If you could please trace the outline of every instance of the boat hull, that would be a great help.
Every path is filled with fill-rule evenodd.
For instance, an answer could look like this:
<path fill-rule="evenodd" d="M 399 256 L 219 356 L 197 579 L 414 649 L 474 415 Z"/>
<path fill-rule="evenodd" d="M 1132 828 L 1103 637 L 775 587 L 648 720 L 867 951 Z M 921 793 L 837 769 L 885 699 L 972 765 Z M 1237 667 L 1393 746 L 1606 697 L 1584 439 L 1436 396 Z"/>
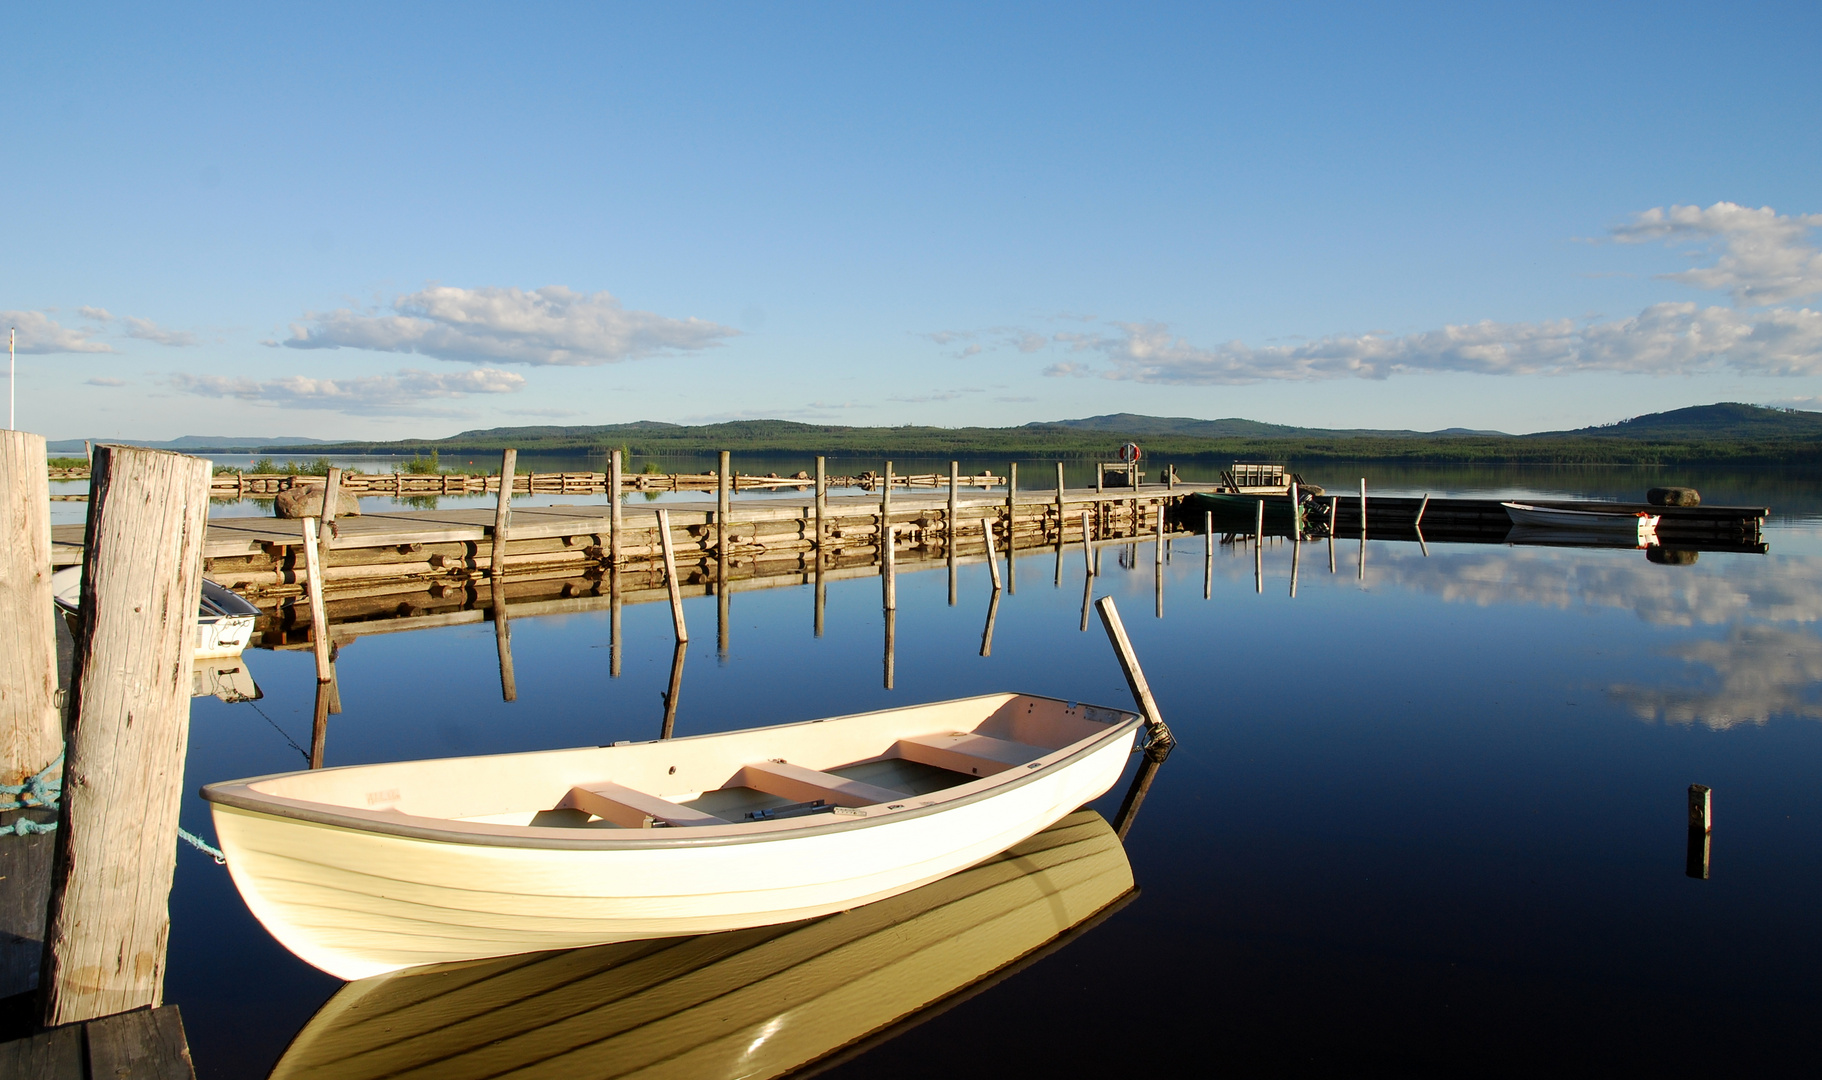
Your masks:
<path fill-rule="evenodd" d="M 269 932 L 299 957 L 336 977 L 351 980 L 418 965 L 776 924 L 824 915 L 906 892 L 985 860 L 1041 831 L 1109 789 L 1123 770 L 1136 732 L 1128 726 L 1123 734 L 974 799 L 927 812 L 845 820 L 837 827 L 797 830 L 735 843 L 625 846 L 603 849 L 481 845 L 349 828 L 216 802 L 212 806 L 218 838 L 242 898 Z"/>
<path fill-rule="evenodd" d="M 1656 528 L 1660 518 L 1648 514 L 1608 513 L 1555 509 L 1509 502 L 1501 504 L 1514 526 L 1538 530 L 1553 530 L 1622 538 L 1638 548 L 1657 543 Z"/>

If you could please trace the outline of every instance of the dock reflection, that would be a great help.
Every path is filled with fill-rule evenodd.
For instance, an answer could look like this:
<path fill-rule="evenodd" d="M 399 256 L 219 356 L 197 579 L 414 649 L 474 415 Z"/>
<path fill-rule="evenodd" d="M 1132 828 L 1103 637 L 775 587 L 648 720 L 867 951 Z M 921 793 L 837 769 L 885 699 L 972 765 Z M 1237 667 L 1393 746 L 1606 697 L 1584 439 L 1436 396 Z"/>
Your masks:
<path fill-rule="evenodd" d="M 271 1074 L 272 1080 L 433 1076 L 455 1080 L 523 1073 L 543 1077 L 780 1077 L 817 1062 L 854 1056 L 929 1018 L 961 994 L 977 992 L 1070 942 L 1137 895 L 1128 858 L 1112 827 L 1096 813 L 1081 810 L 992 860 L 909 893 L 821 919 L 717 934 L 618 944 L 414 969 L 348 984 L 328 1001 L 295 1038 Z"/>

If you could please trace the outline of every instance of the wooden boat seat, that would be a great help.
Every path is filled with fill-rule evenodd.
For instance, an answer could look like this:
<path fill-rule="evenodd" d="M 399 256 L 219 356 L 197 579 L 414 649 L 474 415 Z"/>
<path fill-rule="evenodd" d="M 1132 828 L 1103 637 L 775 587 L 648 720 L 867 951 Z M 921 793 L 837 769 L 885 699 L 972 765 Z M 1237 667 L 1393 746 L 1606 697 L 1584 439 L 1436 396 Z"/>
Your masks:
<path fill-rule="evenodd" d="M 602 782 L 583 786 L 574 786 L 559 804 L 558 809 L 580 809 L 624 828 L 648 828 L 656 821 L 673 826 L 697 826 L 730 824 L 725 819 L 633 789 L 609 782 Z"/>
<path fill-rule="evenodd" d="M 1024 765 L 1052 751 L 1047 749 L 981 735 L 957 732 L 904 738 L 895 743 L 895 751 L 902 758 L 974 776 L 986 776 Z"/>
<path fill-rule="evenodd" d="M 779 761 L 745 765 L 733 782 L 772 795 L 800 802 L 823 800 L 834 806 L 857 807 L 905 801 L 911 797 L 908 793 L 848 779 L 837 775 Z"/>

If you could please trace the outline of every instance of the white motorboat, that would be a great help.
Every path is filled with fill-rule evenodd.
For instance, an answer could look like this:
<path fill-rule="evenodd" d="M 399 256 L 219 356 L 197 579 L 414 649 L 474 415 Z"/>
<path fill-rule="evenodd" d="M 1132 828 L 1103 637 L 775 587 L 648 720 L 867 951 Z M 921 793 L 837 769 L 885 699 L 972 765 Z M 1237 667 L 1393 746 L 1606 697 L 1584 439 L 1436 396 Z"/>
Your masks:
<path fill-rule="evenodd" d="M 1656 529 L 1661 517 L 1643 512 L 1616 512 L 1610 513 L 1542 507 L 1516 502 L 1501 502 L 1513 525 L 1537 529 L 1561 530 L 1612 537 L 1617 536 L 1629 538 L 1634 546 L 1647 547 L 1657 543 Z"/>
<path fill-rule="evenodd" d="M 325 972 L 351 980 L 418 965 L 776 924 L 824 915 L 907 892 L 992 857 L 1046 828 L 1113 786 L 1125 764 L 1142 719 L 1136 714 L 1029 695 L 1004 693 L 884 711 L 685 738 L 577 749 L 352 766 L 211 784 L 203 789 L 232 878 L 255 916 L 288 949 Z"/>
<path fill-rule="evenodd" d="M 232 658 L 240 655 L 250 640 L 259 611 L 255 605 L 228 589 L 205 578 L 202 583 L 197 622 L 194 658 L 198 660 Z M 79 616 L 82 567 L 72 566 L 54 572 L 51 581 L 55 605 L 73 622 Z"/>

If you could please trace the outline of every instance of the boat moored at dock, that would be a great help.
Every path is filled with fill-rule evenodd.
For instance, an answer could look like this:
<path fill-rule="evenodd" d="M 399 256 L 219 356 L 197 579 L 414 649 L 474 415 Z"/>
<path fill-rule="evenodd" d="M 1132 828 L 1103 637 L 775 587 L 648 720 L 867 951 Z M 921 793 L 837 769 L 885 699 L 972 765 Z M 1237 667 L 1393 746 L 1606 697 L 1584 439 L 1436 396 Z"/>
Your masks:
<path fill-rule="evenodd" d="M 1573 533 L 1598 537 L 1618 537 L 1631 540 L 1634 546 L 1642 548 L 1656 544 L 1659 516 L 1643 512 L 1604 512 L 1546 507 L 1508 501 L 1501 503 L 1514 526 L 1535 530 L 1565 530 Z"/>
<path fill-rule="evenodd" d="M 1130 712 L 1009 693 L 764 728 L 606 747 L 354 766 L 212 784 L 203 788 L 232 877 L 254 915 L 290 951 L 337 978 L 356 979 L 416 965 L 774 924 L 819 916 L 902 893 L 995 856 L 1109 790 L 1124 766 L 1142 719 Z"/>

